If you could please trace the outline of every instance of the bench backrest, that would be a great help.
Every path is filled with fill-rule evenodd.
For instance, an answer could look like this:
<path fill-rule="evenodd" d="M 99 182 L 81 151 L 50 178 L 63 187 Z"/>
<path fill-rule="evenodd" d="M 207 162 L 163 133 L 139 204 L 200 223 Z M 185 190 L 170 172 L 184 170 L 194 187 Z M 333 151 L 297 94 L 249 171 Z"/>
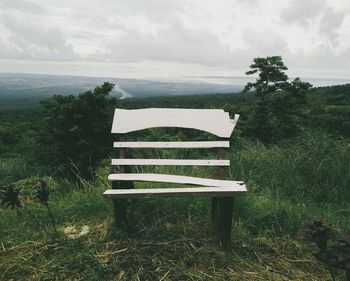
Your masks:
<path fill-rule="evenodd" d="M 190 128 L 205 131 L 219 137 L 228 138 L 230 137 L 239 117 L 240 116 L 236 114 L 234 119 L 230 119 L 229 114 L 223 110 L 217 109 L 184 109 L 162 108 L 148 108 L 146 109 L 137 109 L 133 110 L 117 109 L 115 111 L 112 128 L 112 133 L 117 133 L 122 134 L 145 129 L 161 127 L 169 127 Z"/>
<path fill-rule="evenodd" d="M 217 109 L 184 109 L 162 108 L 150 108 L 146 109 L 138 109 L 132 110 L 116 109 L 114 116 L 112 128 L 112 133 L 117 133 L 121 136 L 128 133 L 151 128 L 170 127 L 187 128 L 201 130 L 225 139 L 218 141 L 186 141 L 164 142 L 134 142 L 126 141 L 121 137 L 118 142 L 114 142 L 114 147 L 120 149 L 120 159 L 112 159 L 112 165 L 117 165 L 121 167 L 120 174 L 125 172 L 125 166 L 140 165 L 164 165 L 217 166 L 226 167 L 230 165 L 229 160 L 224 160 L 224 149 L 230 146 L 228 139 L 231 135 L 239 118 L 238 114 L 235 115 L 234 119 L 230 119 L 229 114 L 223 110 Z M 126 159 L 125 149 L 129 148 L 219 148 L 219 159 L 214 160 L 210 159 Z M 224 172 L 221 168 L 218 178 L 223 179 L 225 178 Z"/>

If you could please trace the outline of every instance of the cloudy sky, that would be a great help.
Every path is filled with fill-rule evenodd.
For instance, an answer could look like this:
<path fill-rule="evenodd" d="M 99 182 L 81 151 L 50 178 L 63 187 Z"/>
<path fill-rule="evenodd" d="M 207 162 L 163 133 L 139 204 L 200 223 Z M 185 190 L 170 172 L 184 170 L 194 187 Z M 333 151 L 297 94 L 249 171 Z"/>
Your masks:
<path fill-rule="evenodd" d="M 142 78 L 180 78 L 184 76 L 243 76 L 254 57 L 261 56 L 282 55 L 289 69 L 289 75 L 314 78 L 332 78 L 345 79 L 350 77 L 350 0 L 177 0 L 86 0 L 82 1 L 60 0 L 0 0 L 0 72 L 22 72 L 52 74 L 63 74 Z"/>

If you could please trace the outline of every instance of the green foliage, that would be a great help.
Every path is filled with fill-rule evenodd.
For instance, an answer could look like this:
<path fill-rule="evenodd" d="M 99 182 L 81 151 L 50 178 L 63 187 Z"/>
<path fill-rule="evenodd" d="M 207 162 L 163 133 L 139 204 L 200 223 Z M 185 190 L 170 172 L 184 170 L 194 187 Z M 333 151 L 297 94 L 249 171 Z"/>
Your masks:
<path fill-rule="evenodd" d="M 42 124 L 38 138 L 38 142 L 40 145 L 38 153 L 40 160 L 61 171 L 71 178 L 80 178 L 90 180 L 95 179 L 95 170 L 102 159 L 106 157 L 111 148 L 112 138 L 110 132 L 113 110 L 117 103 L 115 98 L 107 97 L 115 85 L 109 83 L 105 83 L 101 86 L 97 86 L 93 91 L 88 91 L 77 96 L 55 96 L 53 101 L 46 101 L 42 103 L 46 111 L 47 116 Z"/>
<path fill-rule="evenodd" d="M 311 98 L 319 100 L 322 104 L 345 105 L 350 105 L 350 84 L 346 84 L 342 85 L 338 85 L 321 87 L 313 88 L 309 90 L 310 96 Z"/>
<path fill-rule="evenodd" d="M 1 123 L 0 121 L 0 155 L 4 156 L 5 155 L 11 155 L 15 154 L 20 153 L 24 156 L 28 156 L 28 148 L 34 145 L 33 141 L 35 132 L 35 128 L 32 123 L 28 122 L 7 122 Z"/>
<path fill-rule="evenodd" d="M 314 124 L 333 133 L 341 134 L 341 135 L 349 137 L 350 135 L 350 105 L 324 105 L 317 102 L 314 102 L 308 111 L 306 112 L 309 117 L 307 120 L 307 124 L 311 126 Z"/>
<path fill-rule="evenodd" d="M 246 72 L 247 75 L 258 74 L 258 77 L 254 83 L 248 82 L 243 91 L 246 92 L 253 89 L 256 97 L 256 102 L 251 116 L 248 121 L 246 130 L 248 135 L 256 137 L 263 141 L 268 142 L 275 141 L 295 135 L 298 129 L 298 120 L 297 116 L 300 115 L 302 106 L 306 101 L 305 91 L 311 87 L 311 84 L 301 81 L 298 77 L 291 82 L 288 82 L 288 76 L 284 71 L 288 69 L 284 64 L 281 56 L 273 56 L 264 58 L 255 58 L 250 71 Z"/>

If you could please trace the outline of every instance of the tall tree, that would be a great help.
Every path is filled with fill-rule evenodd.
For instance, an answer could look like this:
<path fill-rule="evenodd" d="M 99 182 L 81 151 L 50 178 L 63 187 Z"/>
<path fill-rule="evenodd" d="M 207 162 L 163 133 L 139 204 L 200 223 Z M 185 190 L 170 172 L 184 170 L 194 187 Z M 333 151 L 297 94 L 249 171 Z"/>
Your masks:
<path fill-rule="evenodd" d="M 256 102 L 250 119 L 248 120 L 247 129 L 249 134 L 258 138 L 264 141 L 272 141 L 283 138 L 292 136 L 297 131 L 298 125 L 298 115 L 300 115 L 300 108 L 306 102 L 305 93 L 312 85 L 310 83 L 301 81 L 300 78 L 295 78 L 292 82 L 288 82 L 288 75 L 284 72 L 289 69 L 284 63 L 281 56 L 271 56 L 265 58 L 259 57 L 254 59 L 250 66 L 250 70 L 245 73 L 248 75 L 258 74 L 256 81 L 247 83 L 243 91 L 246 92 L 253 90 L 256 98 Z"/>
<path fill-rule="evenodd" d="M 256 96 L 258 96 L 260 100 L 266 97 L 266 95 L 270 94 L 276 91 L 285 89 L 288 85 L 288 77 L 285 72 L 288 68 L 284 64 L 281 56 L 270 56 L 272 57 L 260 58 L 262 57 L 255 58 L 250 66 L 250 70 L 245 73 L 248 75 L 258 74 L 258 77 L 254 83 L 252 82 L 247 83 L 244 89 L 245 92 L 254 89 Z"/>
<path fill-rule="evenodd" d="M 114 86 L 110 82 L 97 87 L 92 91 L 88 91 L 75 96 L 71 95 L 65 96 L 58 95 L 54 96 L 53 101 L 46 101 L 41 103 L 46 110 L 47 117 L 43 120 L 38 139 L 40 146 L 39 158 L 52 167 L 58 168 L 64 172 L 69 176 L 90 180 L 94 179 L 96 169 L 101 160 L 108 155 L 112 140 L 110 132 L 113 110 L 117 103 L 117 99 L 108 97 Z"/>

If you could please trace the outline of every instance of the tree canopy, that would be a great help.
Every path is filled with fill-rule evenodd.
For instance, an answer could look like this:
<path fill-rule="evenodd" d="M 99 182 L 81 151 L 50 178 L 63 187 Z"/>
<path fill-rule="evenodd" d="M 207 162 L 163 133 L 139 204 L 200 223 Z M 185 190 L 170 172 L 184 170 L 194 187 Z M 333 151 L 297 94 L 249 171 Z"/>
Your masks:
<path fill-rule="evenodd" d="M 71 176 L 77 176 L 84 179 L 90 180 L 95 177 L 95 170 L 102 159 L 107 156 L 110 149 L 112 140 L 110 132 L 113 110 L 117 103 L 117 99 L 108 97 L 114 86 L 112 83 L 106 83 L 97 87 L 92 91 L 88 91 L 75 96 L 71 95 L 67 96 L 58 95 L 54 96 L 53 100 L 42 102 L 42 104 L 46 110 L 46 117 L 43 121 L 38 138 L 38 142 L 40 146 L 39 158 L 44 162 L 57 169 L 57 168 Z"/>

